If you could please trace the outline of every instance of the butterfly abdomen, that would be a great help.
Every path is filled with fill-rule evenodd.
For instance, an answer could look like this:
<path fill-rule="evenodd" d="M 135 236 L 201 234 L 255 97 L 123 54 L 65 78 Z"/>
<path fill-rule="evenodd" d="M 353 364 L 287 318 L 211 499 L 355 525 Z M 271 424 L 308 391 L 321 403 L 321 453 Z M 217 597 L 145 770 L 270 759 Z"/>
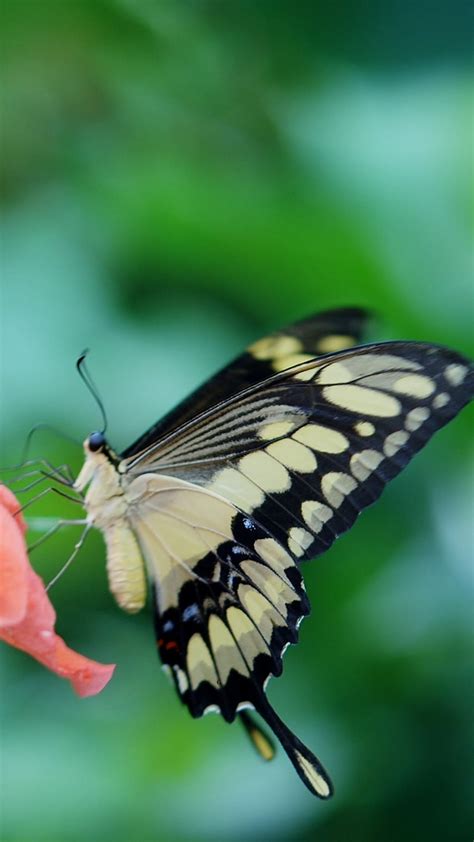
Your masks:
<path fill-rule="evenodd" d="M 143 560 L 136 540 L 126 521 L 122 520 L 117 522 L 103 530 L 107 551 L 107 570 L 110 589 L 119 606 L 124 610 L 130 613 L 135 613 L 144 607 L 146 599 L 146 583 Z"/>

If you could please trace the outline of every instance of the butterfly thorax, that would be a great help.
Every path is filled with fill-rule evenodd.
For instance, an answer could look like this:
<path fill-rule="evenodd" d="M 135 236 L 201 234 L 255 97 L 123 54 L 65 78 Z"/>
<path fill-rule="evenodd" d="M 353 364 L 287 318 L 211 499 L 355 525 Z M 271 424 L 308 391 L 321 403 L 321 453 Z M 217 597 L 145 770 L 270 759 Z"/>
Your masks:
<path fill-rule="evenodd" d="M 85 462 L 74 484 L 75 490 L 82 491 L 88 486 L 84 501 L 88 522 L 102 531 L 107 549 L 107 570 L 110 588 L 120 607 L 127 612 L 134 613 L 144 606 L 146 598 L 146 585 L 143 558 L 127 516 L 128 504 L 121 483 L 121 476 L 118 471 L 112 453 L 107 446 L 104 438 L 100 448 L 94 449 L 94 437 L 100 434 L 93 434 L 84 442 Z"/>
<path fill-rule="evenodd" d="M 100 529 L 104 529 L 125 516 L 127 508 L 120 480 L 120 476 L 106 446 L 96 453 L 90 448 L 90 437 L 84 441 L 85 462 L 74 484 L 75 490 L 82 491 L 89 486 L 84 499 L 84 504 L 87 511 L 89 522 Z"/>

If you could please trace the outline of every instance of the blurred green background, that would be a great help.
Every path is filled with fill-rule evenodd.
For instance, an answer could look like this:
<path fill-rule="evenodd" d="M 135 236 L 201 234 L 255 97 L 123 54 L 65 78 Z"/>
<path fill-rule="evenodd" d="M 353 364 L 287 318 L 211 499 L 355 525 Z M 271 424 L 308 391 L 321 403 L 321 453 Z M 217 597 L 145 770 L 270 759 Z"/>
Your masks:
<path fill-rule="evenodd" d="M 469 2 L 414 4 L 393 1 L 329 4 L 284 1 L 162 2 L 147 0 L 2 0 L 2 385 L 4 465 L 19 462 L 26 433 L 37 422 L 51 423 L 81 440 L 100 423 L 97 410 L 74 370 L 75 357 L 87 346 L 92 349 L 89 364 L 108 410 L 110 442 L 120 450 L 189 390 L 266 330 L 327 307 L 348 304 L 368 306 L 381 316 L 373 338 L 420 338 L 472 352 L 472 8 Z M 320 754 L 336 782 L 336 797 L 326 804 L 310 796 L 281 752 L 268 767 L 254 756 L 240 728 L 210 716 L 194 722 L 182 708 L 158 666 L 150 615 L 123 616 L 107 591 L 103 541 L 95 534 L 52 592 L 60 632 L 79 652 L 118 665 L 113 681 L 100 696 L 81 701 L 58 679 L 18 651 L 2 649 L 3 833 L 4 840 L 113 840 L 117 842 L 197 842 L 243 840 L 351 842 L 466 840 L 472 837 L 472 572 L 469 411 L 442 432 L 350 532 L 305 572 L 314 614 L 302 627 L 301 644 L 287 653 L 284 677 L 268 686 L 271 700 L 297 733 Z M 54 537 L 33 556 L 36 568 L 47 581 L 67 558 L 77 534 L 72 528 Z M 31 454 L 80 467 L 82 449 L 42 431 L 34 441 Z M 31 508 L 31 516 L 76 516 L 73 505 L 51 498 Z"/>

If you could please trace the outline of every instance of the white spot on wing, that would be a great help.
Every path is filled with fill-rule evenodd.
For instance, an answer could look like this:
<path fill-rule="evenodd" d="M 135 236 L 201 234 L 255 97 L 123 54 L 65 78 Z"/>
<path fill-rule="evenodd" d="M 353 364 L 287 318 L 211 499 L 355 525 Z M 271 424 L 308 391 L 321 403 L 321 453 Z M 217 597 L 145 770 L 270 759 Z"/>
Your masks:
<path fill-rule="evenodd" d="M 184 694 L 187 690 L 189 686 L 188 679 L 185 672 L 176 665 L 174 665 L 173 668 L 177 681 L 180 693 Z"/>
<path fill-rule="evenodd" d="M 207 715 L 210 713 L 221 713 L 220 707 L 218 705 L 214 704 L 210 704 L 204 709 L 203 714 L 203 715 Z"/>

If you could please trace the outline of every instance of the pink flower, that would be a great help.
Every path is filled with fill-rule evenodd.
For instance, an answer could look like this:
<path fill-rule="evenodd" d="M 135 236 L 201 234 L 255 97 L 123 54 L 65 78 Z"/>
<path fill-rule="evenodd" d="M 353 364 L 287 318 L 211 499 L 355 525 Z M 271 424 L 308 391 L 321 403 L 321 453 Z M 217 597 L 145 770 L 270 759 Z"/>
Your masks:
<path fill-rule="evenodd" d="M 20 505 L 10 489 L 0 485 L 0 638 L 9 644 L 28 653 L 59 676 L 69 679 L 76 693 L 83 697 L 99 693 L 106 685 L 112 676 L 116 665 L 104 665 L 89 659 L 70 649 L 54 630 L 56 615 L 53 607 L 47 595 L 43 581 L 34 571 L 28 561 L 24 536 L 27 527 L 22 516 L 18 512 Z"/>

